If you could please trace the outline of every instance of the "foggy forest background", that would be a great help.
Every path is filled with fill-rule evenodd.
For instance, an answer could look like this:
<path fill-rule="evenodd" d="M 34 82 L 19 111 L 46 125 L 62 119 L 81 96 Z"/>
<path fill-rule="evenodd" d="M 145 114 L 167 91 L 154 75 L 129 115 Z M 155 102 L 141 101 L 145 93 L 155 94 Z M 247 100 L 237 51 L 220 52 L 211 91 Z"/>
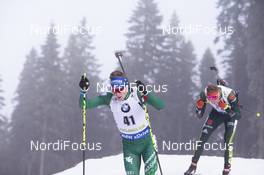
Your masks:
<path fill-rule="evenodd" d="M 82 151 L 51 151 L 35 152 L 30 150 L 30 140 L 38 140 L 44 142 L 55 142 L 59 140 L 68 140 L 79 143 L 82 136 L 82 127 L 81 111 L 78 106 L 79 90 L 78 83 L 83 72 L 87 72 L 91 83 L 91 87 L 88 93 L 89 97 L 96 96 L 96 83 L 105 81 L 100 78 L 101 67 L 93 51 L 96 47 L 93 43 L 93 36 L 88 32 L 84 34 L 73 34 L 69 36 L 67 45 L 62 53 L 59 51 L 61 47 L 54 32 L 49 32 L 39 52 L 36 46 L 27 53 L 23 70 L 20 75 L 20 82 L 17 88 L 15 98 L 16 105 L 10 121 L 4 115 L 0 115 L 0 174 L 18 174 L 22 175 L 49 174 L 57 172 L 73 166 L 82 160 Z M 186 39 L 184 35 L 163 35 L 161 25 L 163 19 L 159 11 L 158 4 L 151 0 L 139 0 L 137 7 L 128 21 L 130 26 L 126 33 L 126 58 L 123 62 L 130 80 L 137 79 L 149 84 L 168 84 L 168 93 L 157 94 L 166 102 L 166 109 L 157 112 L 150 107 L 151 121 L 160 146 L 161 141 L 168 140 L 179 142 L 185 142 L 198 139 L 200 130 L 206 117 L 200 120 L 194 117 L 194 101 L 201 90 L 205 87 L 208 82 L 215 83 L 217 75 L 209 70 L 209 66 L 216 66 L 215 58 L 209 47 L 204 53 L 203 57 L 199 60 L 194 53 L 195 49 L 191 41 Z M 239 91 L 240 101 L 243 106 L 253 112 L 242 112 L 242 118 L 239 122 L 235 142 L 235 156 L 244 157 L 264 158 L 264 117 L 256 118 L 254 111 L 264 112 L 264 26 L 263 20 L 264 12 L 264 0 L 219 0 L 217 6 L 220 12 L 217 21 L 218 27 L 233 26 L 234 32 L 231 36 L 223 35 L 215 38 L 216 44 L 220 42 L 225 43 L 218 53 L 221 58 L 221 63 L 225 68 L 225 79 L 229 82 L 231 87 Z M 103 148 L 100 152 L 92 151 L 87 152 L 86 158 L 97 158 L 117 154 L 122 151 L 120 138 L 110 111 L 108 107 L 104 107 L 88 111 L 87 128 L 87 134 L 88 142 L 101 142 Z M 211 136 L 211 141 L 223 141 L 223 126 Z M 168 22 L 172 26 L 179 26 L 180 19 L 175 11 Z M 182 151 L 168 152 L 160 150 L 160 154 L 193 154 L 189 151 Z M 5 106 L 5 100 L 2 96 L 4 90 L 0 89 L 0 112 Z M 89 25 L 89 21 L 80 18 L 79 27 L 84 28 Z M 206 155 L 223 155 L 222 151 L 207 151 Z M 1 78 L 0 86 L 5 82 Z"/>

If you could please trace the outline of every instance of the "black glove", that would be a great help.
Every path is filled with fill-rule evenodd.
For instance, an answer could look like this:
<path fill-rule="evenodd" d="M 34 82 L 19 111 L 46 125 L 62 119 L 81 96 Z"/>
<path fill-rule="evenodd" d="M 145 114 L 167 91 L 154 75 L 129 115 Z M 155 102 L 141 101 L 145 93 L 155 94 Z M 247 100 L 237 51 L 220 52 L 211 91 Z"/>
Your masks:
<path fill-rule="evenodd" d="M 234 112 L 231 108 L 227 108 L 229 109 L 226 109 L 226 111 L 231 118 L 235 117 L 237 114 L 238 113 Z"/>
<path fill-rule="evenodd" d="M 196 117 L 200 119 L 203 117 L 204 111 L 203 109 L 199 109 L 197 107 L 195 113 L 196 111 Z"/>
<path fill-rule="evenodd" d="M 228 84 L 225 80 L 218 78 L 217 81 L 217 85 L 228 86 Z"/>
<path fill-rule="evenodd" d="M 137 84 L 138 91 L 142 93 L 144 95 L 148 94 L 147 93 L 146 87 L 144 83 L 143 83 L 139 80 L 135 80 L 136 86 Z"/>
<path fill-rule="evenodd" d="M 79 83 L 79 86 L 83 92 L 87 92 L 89 88 L 90 84 L 89 80 L 88 79 L 84 73 L 84 76 L 83 74 Z"/>
<path fill-rule="evenodd" d="M 204 104 L 204 106 L 200 109 L 196 107 L 195 110 L 196 113 L 196 117 L 200 119 L 202 118 L 205 112 L 206 108 L 206 104 Z"/>

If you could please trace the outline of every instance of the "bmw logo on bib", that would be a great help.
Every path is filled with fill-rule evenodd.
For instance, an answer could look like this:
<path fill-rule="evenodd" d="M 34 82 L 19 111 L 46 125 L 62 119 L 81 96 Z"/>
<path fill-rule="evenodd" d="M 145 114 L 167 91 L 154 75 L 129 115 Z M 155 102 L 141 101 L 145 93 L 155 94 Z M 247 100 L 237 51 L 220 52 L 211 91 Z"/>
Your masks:
<path fill-rule="evenodd" d="M 130 107 L 127 103 L 123 103 L 125 104 L 122 104 L 121 109 L 122 112 L 126 113 L 130 111 Z"/>

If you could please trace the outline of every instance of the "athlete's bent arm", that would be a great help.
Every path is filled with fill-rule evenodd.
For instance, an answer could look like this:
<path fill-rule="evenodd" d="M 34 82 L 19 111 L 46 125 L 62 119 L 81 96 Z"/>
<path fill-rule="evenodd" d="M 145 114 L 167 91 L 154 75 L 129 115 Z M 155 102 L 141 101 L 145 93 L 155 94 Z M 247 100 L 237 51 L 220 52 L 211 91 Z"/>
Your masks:
<path fill-rule="evenodd" d="M 86 107 L 87 109 L 91 109 L 102 105 L 109 105 L 110 103 L 110 102 L 112 95 L 111 93 L 107 93 L 93 98 L 91 99 L 86 99 Z M 82 107 L 83 105 L 83 101 L 84 93 L 81 92 L 80 95 L 79 102 L 79 106 Z"/>
<path fill-rule="evenodd" d="M 160 110 L 164 108 L 165 106 L 165 104 L 163 100 L 162 100 L 158 97 L 153 94 L 155 93 L 150 92 L 145 96 L 145 100 L 147 104 L 149 104 L 155 108 L 155 109 Z"/>

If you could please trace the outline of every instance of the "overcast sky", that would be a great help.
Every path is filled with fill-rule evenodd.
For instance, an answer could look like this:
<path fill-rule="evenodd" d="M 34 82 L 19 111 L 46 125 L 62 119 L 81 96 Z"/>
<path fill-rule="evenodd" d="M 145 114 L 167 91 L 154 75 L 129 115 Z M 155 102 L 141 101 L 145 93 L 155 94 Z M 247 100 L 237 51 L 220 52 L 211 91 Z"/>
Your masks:
<path fill-rule="evenodd" d="M 88 24 L 93 30 L 97 30 L 94 39 L 94 45 L 97 49 L 93 52 L 102 65 L 102 77 L 106 78 L 112 69 L 117 65 L 116 60 L 113 56 L 114 50 L 124 49 L 126 39 L 124 35 L 128 26 L 127 22 L 136 6 L 137 0 L 73 0 L 22 0 L 0 0 L 0 74 L 3 80 L 2 87 L 5 92 L 5 96 L 7 105 L 3 112 L 7 115 L 10 115 L 13 108 L 12 99 L 19 80 L 19 75 L 22 70 L 25 61 L 25 57 L 33 46 L 39 50 L 40 46 L 45 42 L 46 34 L 35 34 L 32 29 L 44 28 L 48 28 L 51 22 L 63 27 L 78 25 L 82 17 L 86 17 Z M 205 0 L 201 1 L 193 0 L 156 0 L 160 11 L 160 14 L 164 16 L 163 25 L 167 25 L 174 9 L 177 13 L 182 25 L 192 25 L 215 26 L 217 13 L 216 4 L 216 0 Z M 193 42 L 195 48 L 195 52 L 200 59 L 205 49 L 209 46 L 215 53 L 216 47 L 213 43 L 214 35 L 198 33 L 186 36 Z M 66 44 L 70 32 L 58 34 L 59 43 L 62 44 L 62 51 Z"/>

